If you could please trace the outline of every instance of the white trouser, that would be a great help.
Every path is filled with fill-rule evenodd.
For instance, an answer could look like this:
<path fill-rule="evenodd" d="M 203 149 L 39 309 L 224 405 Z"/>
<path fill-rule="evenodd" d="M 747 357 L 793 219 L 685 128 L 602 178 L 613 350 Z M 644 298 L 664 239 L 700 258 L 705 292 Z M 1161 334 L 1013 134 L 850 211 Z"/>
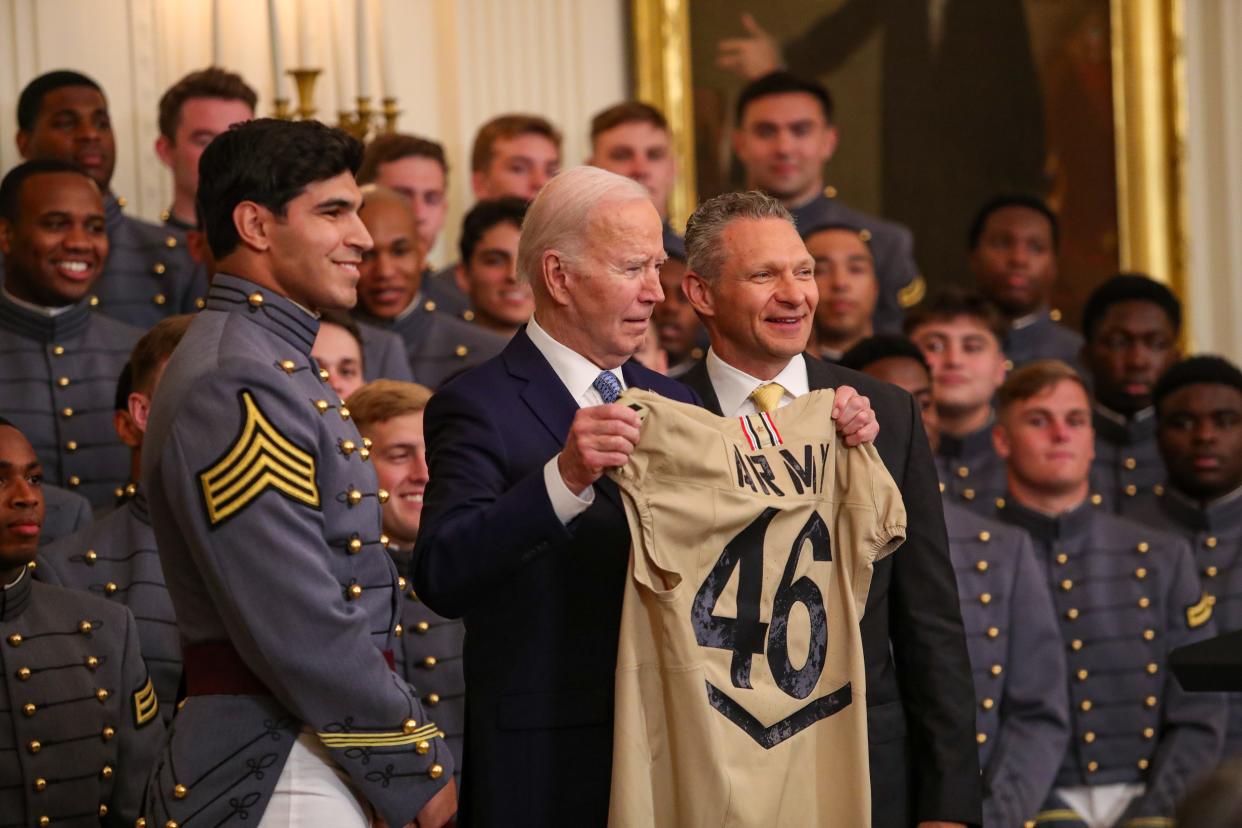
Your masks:
<path fill-rule="evenodd" d="M 1137 783 L 1115 783 L 1093 786 L 1082 786 L 1058 788 L 1056 792 L 1082 819 L 1091 828 L 1112 828 L 1133 800 L 1145 792 L 1145 786 Z"/>
<path fill-rule="evenodd" d="M 371 828 L 374 810 L 357 792 L 350 778 L 334 761 L 324 745 L 309 727 L 303 727 L 278 778 L 275 789 L 257 828 Z"/>

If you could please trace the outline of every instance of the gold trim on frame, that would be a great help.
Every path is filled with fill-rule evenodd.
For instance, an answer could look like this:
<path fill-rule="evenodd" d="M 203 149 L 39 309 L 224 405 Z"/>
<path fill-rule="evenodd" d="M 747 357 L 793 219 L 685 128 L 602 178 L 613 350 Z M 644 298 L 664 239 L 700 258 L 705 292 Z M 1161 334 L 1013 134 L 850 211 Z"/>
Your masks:
<path fill-rule="evenodd" d="M 1110 0 L 1120 268 L 1144 272 L 1168 284 L 1183 297 L 1187 272 L 1187 212 L 1185 188 L 1186 88 L 1184 69 L 1183 0 Z M 684 222 L 696 204 L 693 106 L 689 46 L 689 0 L 631 0 L 634 40 L 635 97 L 660 107 L 669 121 L 679 173 L 670 196 L 670 217 L 676 226 Z"/>
<path fill-rule="evenodd" d="M 687 0 L 632 0 L 632 17 L 635 51 L 634 69 L 635 97 L 659 108 L 668 120 L 678 174 L 669 196 L 669 218 L 674 227 L 681 228 L 697 204 L 695 173 L 695 143 L 689 37 L 689 4 Z"/>

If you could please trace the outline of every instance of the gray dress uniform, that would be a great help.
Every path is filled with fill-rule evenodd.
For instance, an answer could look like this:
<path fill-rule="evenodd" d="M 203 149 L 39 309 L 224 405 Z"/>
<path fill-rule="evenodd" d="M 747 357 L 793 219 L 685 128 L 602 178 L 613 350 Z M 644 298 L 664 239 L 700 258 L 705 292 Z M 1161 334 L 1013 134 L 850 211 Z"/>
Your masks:
<path fill-rule="evenodd" d="M 130 475 L 130 451 L 118 439 L 112 424 L 118 376 L 143 331 L 95 312 L 86 299 L 52 317 L 18 304 L 7 293 L 0 291 L 0 414 L 8 418 L 26 435 L 43 465 L 46 481 L 85 496 L 96 510 L 112 505 Z"/>
<path fill-rule="evenodd" d="M 914 240 L 909 228 L 862 212 L 835 200 L 835 188 L 829 187 L 812 200 L 791 210 L 799 233 L 804 234 L 826 224 L 844 224 L 870 232 L 868 242 L 875 260 L 875 270 L 880 286 L 873 322 L 876 333 L 900 333 L 905 309 L 921 300 L 925 291 L 925 285 L 914 258 Z"/>
<path fill-rule="evenodd" d="M 1003 494 L 1007 486 L 1006 465 L 995 452 L 992 440 L 993 423 L 989 421 L 984 427 L 962 437 L 942 433 L 936 459 L 939 475 L 945 486 L 945 493 L 951 500 L 978 510 L 985 515 L 990 514 L 994 500 Z"/>
<path fill-rule="evenodd" d="M 473 319 L 469 296 L 461 290 L 456 281 L 457 262 L 453 262 L 438 271 L 424 271 L 421 290 L 425 298 L 435 302 L 440 312 L 468 321 Z"/>
<path fill-rule="evenodd" d="M 1014 368 L 1039 359 L 1058 359 L 1081 371 L 1081 351 L 1084 341 L 1081 335 L 1060 323 L 1061 313 L 1056 310 L 1043 310 L 1014 321 L 1007 335 L 1003 351 Z"/>
<path fill-rule="evenodd" d="M 358 322 L 362 343 L 365 381 L 369 382 L 378 379 L 386 379 L 409 382 L 414 382 L 409 361 L 406 355 L 404 342 L 398 334 L 363 322 Z"/>
<path fill-rule="evenodd" d="M 944 512 L 976 692 L 978 740 L 985 793 L 984 828 L 1012 828 L 1034 817 L 1050 791 L 1070 736 L 1065 659 L 1052 599 L 1029 536 L 1013 527 L 979 516 L 952 502 L 945 502 Z"/>
<path fill-rule="evenodd" d="M 1114 511 L 1121 512 L 1123 504 L 1141 493 L 1150 491 L 1165 479 L 1165 469 L 1156 440 L 1156 422 L 1154 408 L 1147 408 L 1129 419 L 1097 404 L 1093 412 L 1093 424 L 1095 432 L 1095 456 L 1091 471 L 1091 483 L 1093 491 L 1099 492 Z"/>
<path fill-rule="evenodd" d="M 1124 783 L 1145 785 L 1145 792 L 1131 803 L 1119 824 L 1138 818 L 1170 818 L 1189 781 L 1214 765 L 1220 755 L 1226 711 L 1220 694 L 1184 692 L 1167 667 L 1168 654 L 1175 648 L 1214 636 L 1211 601 L 1202 591 L 1187 544 L 1181 538 L 1123 519 L 1089 502 L 1055 518 L 1006 500 L 996 511 L 999 518 L 1030 533 L 1050 585 L 1065 647 L 1072 726 L 1070 745 L 1054 784 L 1058 788 Z M 1078 825 L 1054 789 L 1040 823 Z"/>
<path fill-rule="evenodd" d="M 455 765 L 435 722 L 429 720 L 415 690 L 392 671 L 392 653 L 400 602 L 397 570 L 381 542 L 381 505 L 389 495 L 378 487 L 367 442 L 309 354 L 319 326 L 314 317 L 287 299 L 236 276 L 217 274 L 206 303 L 166 366 L 147 432 L 142 474 L 163 568 L 181 639 L 187 700 L 172 722 L 171 735 L 151 774 L 144 810 L 148 825 L 199 823 L 209 826 L 261 818 L 295 740 L 303 730 L 314 733 L 360 793 L 390 826 L 406 825 L 448 781 Z"/>
<path fill-rule="evenodd" d="M 420 295 L 404 315 L 392 320 L 384 320 L 369 316 L 360 311 L 355 312 L 360 321 L 397 333 L 403 339 L 408 360 L 415 381 L 434 390 L 456 375 L 499 354 L 508 342 L 504 337 L 454 317 L 442 311 L 437 301 Z"/>
<path fill-rule="evenodd" d="M 90 523 L 92 519 L 92 512 L 90 503 L 80 495 L 46 483 L 42 487 L 45 505 L 45 515 L 39 539 L 40 547 L 78 531 Z"/>
<path fill-rule="evenodd" d="M 1122 503 L 1123 514 L 1157 528 L 1179 534 L 1191 544 L 1199 577 L 1206 594 L 1213 603 L 1216 628 L 1222 633 L 1242 630 L 1242 488 L 1205 506 L 1166 485 Z M 1229 693 L 1228 698 L 1228 721 L 1223 755 L 1232 757 L 1242 755 L 1242 693 Z"/>
<path fill-rule="evenodd" d="M 40 826 L 131 826 L 135 823 L 147 774 L 165 736 L 158 703 L 141 657 L 135 621 L 127 609 L 95 597 L 35 581 L 28 569 L 17 582 L 0 591 L 0 663 L 4 670 L 0 682 L 0 828 Z"/>
<path fill-rule="evenodd" d="M 459 783 L 461 770 L 464 766 L 463 755 L 465 720 L 465 684 L 463 658 L 465 628 L 462 619 L 448 619 L 430 611 L 403 576 L 399 583 L 402 588 L 400 645 L 395 650 L 396 671 L 418 690 L 425 709 L 436 718 L 455 761 Z M 411 572 L 412 552 L 389 544 L 388 549 L 399 573 Z"/>
<path fill-rule="evenodd" d="M 128 607 L 136 619 L 143 659 L 151 676 L 165 721 L 172 718 L 181 674 L 181 654 L 174 612 L 166 587 L 145 496 L 131 485 L 127 502 L 81 531 L 47 546 L 40 551 L 36 573 L 39 580 L 99 596 Z"/>

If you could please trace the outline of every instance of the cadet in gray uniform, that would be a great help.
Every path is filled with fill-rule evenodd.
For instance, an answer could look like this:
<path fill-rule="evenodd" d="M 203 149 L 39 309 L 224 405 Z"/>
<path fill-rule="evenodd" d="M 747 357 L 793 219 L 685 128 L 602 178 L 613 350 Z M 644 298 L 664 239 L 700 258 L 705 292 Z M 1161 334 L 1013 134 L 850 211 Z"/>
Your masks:
<path fill-rule="evenodd" d="M 969 263 L 979 291 L 1002 311 L 1009 324 L 1004 346 L 1012 368 L 1039 359 L 1057 359 L 1078 367 L 1084 341 L 1079 334 L 1060 323 L 1060 311 L 1049 307 L 1057 272 L 1056 260 L 1059 230 L 1056 217 L 1043 201 L 1032 196 L 1014 194 L 998 196 L 983 205 L 972 222 L 968 237 Z"/>
<path fill-rule="evenodd" d="M 1242 630 L 1242 371 L 1221 357 L 1193 357 L 1171 368 L 1156 386 L 1154 398 L 1157 414 L 1159 444 L 1168 473 L 1167 483 L 1120 504 L 1124 515 L 1182 536 L 1190 542 L 1201 583 L 1213 605 L 1215 623 L 1220 633 Z M 1232 693 L 1228 696 L 1229 715 L 1224 754 L 1231 757 L 1242 755 L 1242 694 Z"/>
<path fill-rule="evenodd" d="M 1178 342 L 1182 316 L 1180 303 L 1170 289 L 1141 274 L 1122 274 L 1105 281 L 1092 292 L 1083 310 L 1083 329 L 1086 340 L 1082 359 L 1092 383 L 1094 394 L 1095 459 L 1092 470 L 1092 486 L 1118 512 L 1126 501 L 1164 481 L 1165 472 L 1156 441 L 1156 418 L 1151 395 L 1160 378 L 1180 357 Z"/>
<path fill-rule="evenodd" d="M 146 776 L 165 734 L 158 702 L 141 656 L 136 625 L 129 610 L 96 597 L 35 581 L 32 571 L 43 514 L 40 464 L 24 435 L 0 418 L 0 753 L 0 825 L 7 827 L 59 825 L 134 826 Z"/>
<path fill-rule="evenodd" d="M 844 225 L 867 230 L 880 288 L 874 319 L 874 330 L 880 333 L 900 332 L 905 309 L 919 302 L 926 289 L 914 257 L 914 238 L 907 227 L 855 210 L 836 199 L 836 188 L 824 186 L 823 166 L 835 152 L 837 138 L 832 97 L 822 85 L 777 70 L 750 83 L 739 95 L 733 144 L 736 153 L 746 172 L 747 188 L 762 190 L 779 199 L 791 211 L 800 232 L 829 225 Z M 796 150 L 787 149 L 796 143 Z"/>
<path fill-rule="evenodd" d="M 389 553 L 401 574 L 410 574 L 428 474 L 422 424 L 423 412 L 432 393 L 425 386 L 382 380 L 365 385 L 348 398 L 348 405 L 366 446 L 369 441 L 371 457 L 380 486 L 391 494 L 383 508 L 383 526 Z M 427 608 L 404 577 L 399 580 L 402 588 L 400 645 L 395 651 L 397 671 L 419 691 L 421 700 L 443 730 L 457 768 L 458 780 L 464 763 L 465 693 L 463 654 L 465 631 L 463 620 L 444 618 Z"/>
<path fill-rule="evenodd" d="M 364 192 L 366 199 L 360 214 L 375 242 L 375 248 L 364 257 L 358 289 L 358 307 L 354 314 L 362 321 L 399 334 L 404 341 L 409 364 L 415 380 L 431 388 L 438 387 L 451 377 L 498 354 L 507 342 L 503 337 L 440 312 L 437 303 L 421 294 L 421 257 L 417 246 L 415 221 L 406 199 L 386 188 L 368 185 Z"/>
<path fill-rule="evenodd" d="M 983 824 L 985 828 L 1017 826 L 1033 818 L 1048 795 L 1060 765 L 1070 733 L 1064 653 L 1053 605 L 1042 569 L 1027 533 L 975 514 L 946 498 L 944 513 L 974 681 L 977 707 L 977 734 L 984 785 Z M 845 354 L 840 364 L 894 384 L 911 394 L 920 405 L 929 442 L 935 452 L 939 430 L 930 369 L 918 347 L 901 337 L 877 336 L 863 341 Z"/>
<path fill-rule="evenodd" d="M 128 453 L 111 426 L 117 377 L 142 331 L 93 311 L 88 294 L 99 277 L 108 251 L 101 197 L 94 181 L 73 165 L 59 161 L 24 162 L 9 172 L 0 184 L 0 249 L 6 257 L 9 274 L 0 296 L 0 414 L 14 421 L 31 441 L 44 466 L 46 480 L 87 497 L 96 510 L 111 505 L 130 477 Z"/>
<path fill-rule="evenodd" d="M 1132 826 L 1170 824 L 1176 804 L 1193 778 L 1211 768 L 1220 756 L 1226 711 L 1220 694 L 1184 692 L 1168 668 L 1168 654 L 1177 647 L 1213 636 L 1213 601 L 1202 591 L 1187 544 L 1181 538 L 1118 517 L 1088 499 L 1092 434 L 1089 397 L 1081 378 L 1065 364 L 1047 359 L 1016 369 L 998 394 L 998 450 L 1008 461 L 1009 492 L 995 514 L 1031 534 L 1051 588 L 1065 646 L 1072 726 L 1070 746 L 1038 824 L 1060 826 Z"/>
<path fill-rule="evenodd" d="M 110 188 L 115 162 L 115 144 L 106 98 L 96 82 L 76 72 L 56 71 L 43 74 L 29 83 L 19 96 L 17 145 L 22 158 L 40 160 L 52 159 L 77 164 L 98 183 L 104 197 L 109 252 L 103 273 L 93 291 L 92 302 L 105 314 L 145 330 L 167 315 L 195 311 L 206 287 L 201 271 L 192 260 L 181 237 L 157 225 L 124 215 L 125 200 L 114 195 Z"/>
<path fill-rule="evenodd" d="M 42 546 L 80 530 L 92 521 L 92 512 L 90 502 L 80 495 L 45 483 L 43 487 L 45 506 L 45 516 L 40 537 L 40 545 Z"/>
<path fill-rule="evenodd" d="M 456 808 L 452 757 L 413 689 L 390 669 L 400 594 L 397 573 L 381 542 L 380 512 L 389 494 L 380 488 L 349 411 L 310 356 L 319 308 L 346 307 L 354 300 L 358 264 L 372 242 L 356 214 L 361 198 L 353 177 L 363 150 L 357 140 L 317 122 L 259 119 L 236 126 L 214 140 L 200 160 L 199 208 L 218 269 L 207 301 L 165 369 L 149 423 L 142 470 L 157 542 L 182 641 L 187 699 L 149 782 L 143 815 L 152 826 L 195 819 L 211 826 L 237 819 L 301 820 L 299 824 L 370 826 L 376 816 L 391 825 L 442 825 Z M 294 817 L 313 803 L 315 818 Z"/>
<path fill-rule="evenodd" d="M 938 418 L 940 438 L 936 461 L 947 498 L 990 513 L 993 503 L 1005 490 L 1005 466 L 996 454 L 991 437 L 994 424 L 993 397 L 1005 378 L 1006 362 L 1002 348 L 1004 321 L 998 312 L 981 295 L 958 288 L 946 288 L 911 310 L 904 323 L 906 335 L 921 349 L 934 375 L 932 391 Z"/>
<path fill-rule="evenodd" d="M 39 580 L 105 597 L 132 610 L 137 622 L 142 654 L 152 679 L 165 722 L 173 717 L 182 670 L 181 655 L 174 610 L 166 588 L 144 489 L 138 484 L 129 484 L 122 505 L 81 531 L 47 546 L 39 554 L 37 574 Z M 118 433 L 130 447 L 135 467 L 140 470 L 142 439 L 156 386 L 168 358 L 188 328 L 191 317 L 184 315 L 162 320 L 138 342 L 131 359 L 132 371 L 124 371 L 118 392 Z"/>

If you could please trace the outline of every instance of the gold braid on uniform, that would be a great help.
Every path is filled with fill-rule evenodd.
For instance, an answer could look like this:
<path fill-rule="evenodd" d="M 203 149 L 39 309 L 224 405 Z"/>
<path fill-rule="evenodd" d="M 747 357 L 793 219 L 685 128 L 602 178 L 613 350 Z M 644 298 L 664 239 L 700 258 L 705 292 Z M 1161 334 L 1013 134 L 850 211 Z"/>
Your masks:
<path fill-rule="evenodd" d="M 135 727 L 140 728 L 148 724 L 156 718 L 158 713 L 158 700 L 150 677 L 148 677 L 143 685 L 133 693 L 133 704 Z"/>
<path fill-rule="evenodd" d="M 271 487 L 293 501 L 317 508 L 320 503 L 314 455 L 294 445 L 277 430 L 263 413 L 249 391 L 243 390 L 239 395 L 244 417 L 240 431 L 233 444 L 220 459 L 198 475 L 210 523 L 214 526 L 233 516 Z"/>

